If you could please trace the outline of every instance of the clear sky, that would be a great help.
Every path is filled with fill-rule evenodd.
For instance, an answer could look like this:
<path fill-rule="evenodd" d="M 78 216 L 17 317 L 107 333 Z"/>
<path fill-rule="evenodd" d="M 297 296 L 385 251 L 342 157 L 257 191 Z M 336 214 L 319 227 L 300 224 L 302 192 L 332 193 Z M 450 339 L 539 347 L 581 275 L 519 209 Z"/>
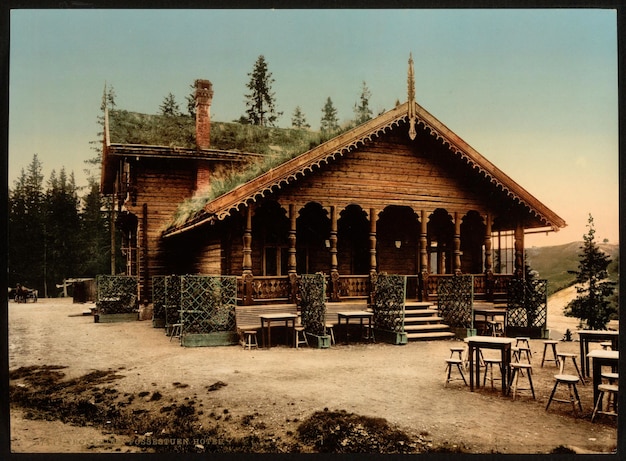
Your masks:
<path fill-rule="evenodd" d="M 52 170 L 74 172 L 78 185 L 85 185 L 84 161 L 94 156 L 89 142 L 97 139 L 99 107 L 105 83 L 115 88 L 117 108 L 154 114 L 170 91 L 184 111 L 192 82 L 199 78 L 213 81 L 212 119 L 230 122 L 245 113 L 246 84 L 258 55 L 264 55 L 275 80 L 273 88 L 278 110 L 284 113 L 277 125 L 289 128 L 295 107 L 300 106 L 313 129 L 318 129 L 324 102 L 330 96 L 341 120 L 351 119 L 364 81 L 371 92 L 370 104 L 375 114 L 407 99 L 407 63 L 410 52 L 414 57 L 417 102 L 569 223 L 561 232 L 527 236 L 527 245 L 554 245 L 583 239 L 589 213 L 594 217 L 597 239 L 618 242 L 618 129 L 617 14 L 611 9 L 476 10 L 12 10 L 10 20 L 9 188 L 36 152 L 43 164 L 46 180 Z"/>

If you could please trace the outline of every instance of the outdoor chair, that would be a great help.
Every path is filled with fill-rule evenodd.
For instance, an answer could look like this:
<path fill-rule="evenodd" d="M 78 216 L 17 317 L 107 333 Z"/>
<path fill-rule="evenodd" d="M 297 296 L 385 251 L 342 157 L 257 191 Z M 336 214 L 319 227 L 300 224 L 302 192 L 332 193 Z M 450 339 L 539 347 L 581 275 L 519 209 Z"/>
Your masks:
<path fill-rule="evenodd" d="M 559 367 L 559 361 L 557 355 L 557 350 L 556 346 L 558 342 L 559 341 L 553 340 L 547 340 L 543 342 L 544 346 L 541 365 L 542 368 L 546 359 L 546 354 L 549 346 L 551 348 L 553 356 L 553 359 L 549 359 L 548 361 L 554 361 L 557 367 Z"/>
<path fill-rule="evenodd" d="M 244 350 L 246 349 L 250 350 L 253 348 L 258 348 L 257 334 L 257 330 L 247 330 L 243 331 L 243 333 L 244 338 L 243 343 Z"/>
<path fill-rule="evenodd" d="M 300 325 L 296 325 L 294 328 L 295 340 L 295 347 L 298 348 L 302 344 L 306 344 L 308 347 L 308 340 L 306 336 L 306 332 L 304 326 Z"/>
<path fill-rule="evenodd" d="M 579 395 L 577 389 L 576 385 L 579 381 L 579 378 L 573 375 L 559 374 L 554 376 L 556 381 L 553 389 L 549 398 L 547 405 L 545 409 L 547 411 L 552 401 L 560 402 L 565 403 L 571 403 L 574 412 L 576 412 L 576 403 L 582 413 L 582 407 Z M 557 388 L 561 384 L 567 384 L 569 392 L 569 400 L 554 398 Z"/>
<path fill-rule="evenodd" d="M 325 328 L 327 332 L 330 336 L 330 340 L 332 345 L 334 345 L 336 344 L 335 340 L 334 331 L 334 325 L 332 322 L 328 322 L 325 324 Z"/>
<path fill-rule="evenodd" d="M 577 354 L 571 353 L 565 353 L 561 352 L 557 354 L 560 365 L 560 374 L 562 375 L 564 372 L 565 363 L 567 358 L 570 358 L 573 363 L 582 384 L 585 385 L 585 381 L 577 364 L 576 357 L 577 359 Z"/>
<path fill-rule="evenodd" d="M 446 359 L 446 380 L 444 386 L 447 386 L 448 383 L 454 379 L 451 377 L 452 367 L 455 366 L 458 370 L 465 385 L 468 385 L 466 380 L 462 369 L 463 361 L 462 359 L 452 358 L 448 358 L 450 359 Z"/>
<path fill-rule="evenodd" d="M 170 342 L 174 336 L 180 340 L 182 335 L 182 323 L 176 323 L 171 325 Z"/>
<path fill-rule="evenodd" d="M 594 408 L 591 419 L 591 422 L 593 422 L 597 413 L 602 414 L 613 416 L 618 416 L 617 409 L 617 404 L 618 386 L 611 384 L 599 384 L 597 390 L 598 388 L 598 397 L 596 402 Z M 606 410 L 602 410 L 602 404 L 603 398 L 605 393 L 607 393 L 607 399 Z"/>
<path fill-rule="evenodd" d="M 523 363 L 511 363 L 510 365 L 512 369 L 511 380 L 509 384 L 509 393 L 513 391 L 512 397 L 515 399 L 517 391 L 522 390 L 531 390 L 532 396 L 535 400 L 535 393 L 533 384 L 532 379 L 532 365 Z M 519 376 L 522 375 L 524 370 L 526 370 L 526 374 L 530 387 L 526 388 L 521 388 L 518 386 Z"/>
<path fill-rule="evenodd" d="M 515 337 L 516 341 L 515 346 L 519 348 L 520 348 L 520 350 L 524 349 L 527 350 L 527 354 L 532 358 L 532 352 L 530 348 L 530 338 L 526 337 Z"/>
<path fill-rule="evenodd" d="M 483 386 L 485 386 L 488 375 L 490 380 L 492 389 L 494 388 L 494 380 L 503 380 L 502 361 L 500 358 L 484 358 L 485 368 L 484 376 L 483 381 Z M 494 378 L 493 373 L 493 368 L 496 364 L 500 371 L 500 378 Z"/>
<path fill-rule="evenodd" d="M 612 342 L 608 341 L 604 341 L 606 342 L 600 342 L 600 346 L 601 346 L 603 350 L 612 350 Z"/>
<path fill-rule="evenodd" d="M 615 384 L 619 379 L 619 375 L 618 373 L 610 372 L 602 372 L 601 375 L 601 379 L 604 380 L 608 381 L 608 384 Z"/>

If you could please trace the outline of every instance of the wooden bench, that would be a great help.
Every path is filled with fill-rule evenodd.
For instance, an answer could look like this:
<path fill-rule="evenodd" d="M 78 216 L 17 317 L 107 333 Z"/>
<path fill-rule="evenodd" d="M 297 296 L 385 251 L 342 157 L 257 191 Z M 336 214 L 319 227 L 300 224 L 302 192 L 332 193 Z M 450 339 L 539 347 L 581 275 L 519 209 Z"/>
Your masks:
<path fill-rule="evenodd" d="M 243 338 L 243 331 L 248 330 L 260 330 L 261 326 L 261 322 L 259 316 L 263 314 L 276 313 L 289 313 L 298 314 L 298 308 L 296 304 L 266 304 L 264 305 L 256 305 L 236 306 L 235 310 L 237 330 L 241 338 Z"/>

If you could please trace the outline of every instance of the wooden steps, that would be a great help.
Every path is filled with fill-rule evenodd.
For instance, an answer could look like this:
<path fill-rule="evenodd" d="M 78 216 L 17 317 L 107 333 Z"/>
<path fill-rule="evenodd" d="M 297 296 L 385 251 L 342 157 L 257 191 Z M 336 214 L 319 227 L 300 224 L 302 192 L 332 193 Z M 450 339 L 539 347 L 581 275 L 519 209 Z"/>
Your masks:
<path fill-rule="evenodd" d="M 405 301 L 405 310 L 404 329 L 407 334 L 408 341 L 446 339 L 454 337 L 455 335 L 446 324 L 442 323 L 443 318 L 440 317 L 436 308 L 429 302 Z"/>

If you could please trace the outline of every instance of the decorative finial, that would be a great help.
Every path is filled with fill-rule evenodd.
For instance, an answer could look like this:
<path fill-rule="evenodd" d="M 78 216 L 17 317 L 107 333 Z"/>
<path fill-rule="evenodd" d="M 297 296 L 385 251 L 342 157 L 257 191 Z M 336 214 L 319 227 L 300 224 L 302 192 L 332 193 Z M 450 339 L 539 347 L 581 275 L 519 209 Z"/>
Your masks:
<path fill-rule="evenodd" d="M 415 104 L 415 87 L 414 74 L 412 53 L 410 53 L 408 64 L 409 64 L 408 71 L 408 115 L 410 127 L 409 130 L 409 136 L 411 140 L 414 140 L 416 136 L 415 123 L 416 123 Z"/>

